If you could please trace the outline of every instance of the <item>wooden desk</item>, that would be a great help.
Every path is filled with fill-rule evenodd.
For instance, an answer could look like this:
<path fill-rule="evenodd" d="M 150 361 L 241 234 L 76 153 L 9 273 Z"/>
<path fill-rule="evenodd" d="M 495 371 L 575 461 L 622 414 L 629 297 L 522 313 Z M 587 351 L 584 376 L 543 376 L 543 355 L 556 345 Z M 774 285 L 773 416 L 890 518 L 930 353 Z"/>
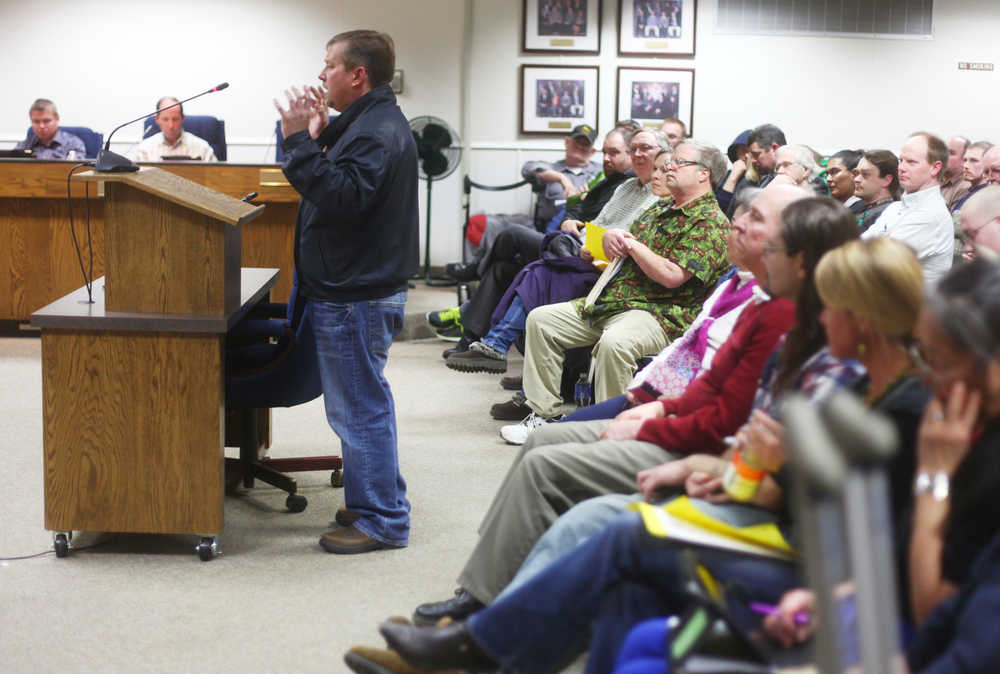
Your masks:
<path fill-rule="evenodd" d="M 45 528 L 57 532 L 84 531 L 191 534 L 205 536 L 212 543 L 223 528 L 225 379 L 223 350 L 226 331 L 269 292 L 278 278 L 278 269 L 241 269 L 240 307 L 224 315 L 146 314 L 105 311 L 103 299 L 104 277 L 93 282 L 93 304 L 88 304 L 82 287 L 31 315 L 31 324 L 41 328 L 43 385 Z"/>
<path fill-rule="evenodd" d="M 72 239 L 66 203 L 66 176 L 75 162 L 9 159 L 0 161 L 0 272 L 0 320 L 26 321 L 33 312 L 80 286 L 83 280 Z M 283 272 L 272 293 L 273 301 L 286 301 L 291 288 L 294 226 L 299 196 L 285 180 L 279 165 L 250 165 L 219 163 L 166 162 L 151 164 L 236 198 L 255 191 L 260 194 L 254 201 L 268 205 L 261 217 L 242 227 L 242 262 L 245 266 L 278 268 Z M 90 192 L 93 273 L 96 278 L 104 274 L 104 201 L 92 185 Z M 85 243 L 84 185 L 75 183 L 72 187 L 74 222 L 84 255 L 83 264 L 89 264 Z"/>

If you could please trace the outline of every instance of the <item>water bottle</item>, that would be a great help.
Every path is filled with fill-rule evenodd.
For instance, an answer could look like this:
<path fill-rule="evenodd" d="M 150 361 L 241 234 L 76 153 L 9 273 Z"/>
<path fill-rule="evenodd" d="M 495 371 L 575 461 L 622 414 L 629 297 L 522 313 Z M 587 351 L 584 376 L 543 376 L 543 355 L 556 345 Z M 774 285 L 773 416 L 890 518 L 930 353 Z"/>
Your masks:
<path fill-rule="evenodd" d="M 755 454 L 745 449 L 734 450 L 731 463 L 727 467 L 723 477 L 723 488 L 734 501 L 747 502 L 753 499 L 766 472 L 758 465 Z"/>
<path fill-rule="evenodd" d="M 582 372 L 574 386 L 574 398 L 575 402 L 578 407 L 585 407 L 592 404 L 592 387 L 589 378 L 588 372 Z"/>

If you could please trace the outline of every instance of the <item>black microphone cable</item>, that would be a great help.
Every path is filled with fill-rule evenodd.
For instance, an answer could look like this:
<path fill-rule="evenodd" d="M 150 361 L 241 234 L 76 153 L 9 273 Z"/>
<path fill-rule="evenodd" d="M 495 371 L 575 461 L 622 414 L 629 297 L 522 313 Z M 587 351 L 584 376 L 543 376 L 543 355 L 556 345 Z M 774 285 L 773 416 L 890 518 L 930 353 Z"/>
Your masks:
<path fill-rule="evenodd" d="M 88 303 L 93 304 L 92 290 L 93 270 L 93 251 L 91 233 L 91 220 L 89 204 L 89 182 L 85 182 L 85 204 L 87 243 L 89 253 L 89 272 L 84 266 L 81 249 L 75 229 L 73 214 L 71 187 L 71 177 L 77 169 L 94 166 L 93 160 L 77 164 L 71 168 L 67 176 L 67 205 L 72 239 L 88 296 Z"/>

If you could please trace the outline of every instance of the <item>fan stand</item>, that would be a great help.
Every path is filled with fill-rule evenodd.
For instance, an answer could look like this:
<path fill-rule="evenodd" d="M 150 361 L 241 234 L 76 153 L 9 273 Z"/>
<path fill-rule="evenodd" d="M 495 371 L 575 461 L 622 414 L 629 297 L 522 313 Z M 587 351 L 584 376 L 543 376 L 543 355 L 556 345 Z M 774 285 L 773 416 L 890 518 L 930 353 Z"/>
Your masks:
<path fill-rule="evenodd" d="M 426 212 L 425 229 L 425 242 L 424 273 L 423 278 L 427 286 L 437 287 L 452 286 L 457 284 L 456 280 L 445 276 L 431 277 L 430 271 L 431 199 L 433 177 L 428 175 L 426 180 L 427 184 Z"/>

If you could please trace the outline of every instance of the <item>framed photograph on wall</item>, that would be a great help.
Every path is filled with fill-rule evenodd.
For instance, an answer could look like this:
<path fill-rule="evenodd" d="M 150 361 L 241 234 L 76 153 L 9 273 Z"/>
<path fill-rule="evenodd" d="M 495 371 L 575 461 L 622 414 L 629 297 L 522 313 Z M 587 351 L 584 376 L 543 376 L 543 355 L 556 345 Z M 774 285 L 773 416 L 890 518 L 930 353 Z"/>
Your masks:
<path fill-rule="evenodd" d="M 549 53 L 600 54 L 600 42 L 601 0 L 524 0 L 523 7 L 522 40 L 522 50 L 526 52 Z"/>
<path fill-rule="evenodd" d="M 658 128 L 664 119 L 674 117 L 684 121 L 690 135 L 693 129 L 694 69 L 684 69 L 630 67 L 619 67 L 617 75 L 617 90 L 616 119 L 634 119 L 643 125 Z"/>
<path fill-rule="evenodd" d="M 526 134 L 544 134 L 565 135 L 574 127 L 581 124 L 589 124 L 598 129 L 598 66 L 568 66 L 523 64 L 521 68 L 521 118 L 520 132 Z"/>
<path fill-rule="evenodd" d="M 695 56 L 695 24 L 696 0 L 619 0 L 619 39 L 618 54 L 624 55 Z"/>

